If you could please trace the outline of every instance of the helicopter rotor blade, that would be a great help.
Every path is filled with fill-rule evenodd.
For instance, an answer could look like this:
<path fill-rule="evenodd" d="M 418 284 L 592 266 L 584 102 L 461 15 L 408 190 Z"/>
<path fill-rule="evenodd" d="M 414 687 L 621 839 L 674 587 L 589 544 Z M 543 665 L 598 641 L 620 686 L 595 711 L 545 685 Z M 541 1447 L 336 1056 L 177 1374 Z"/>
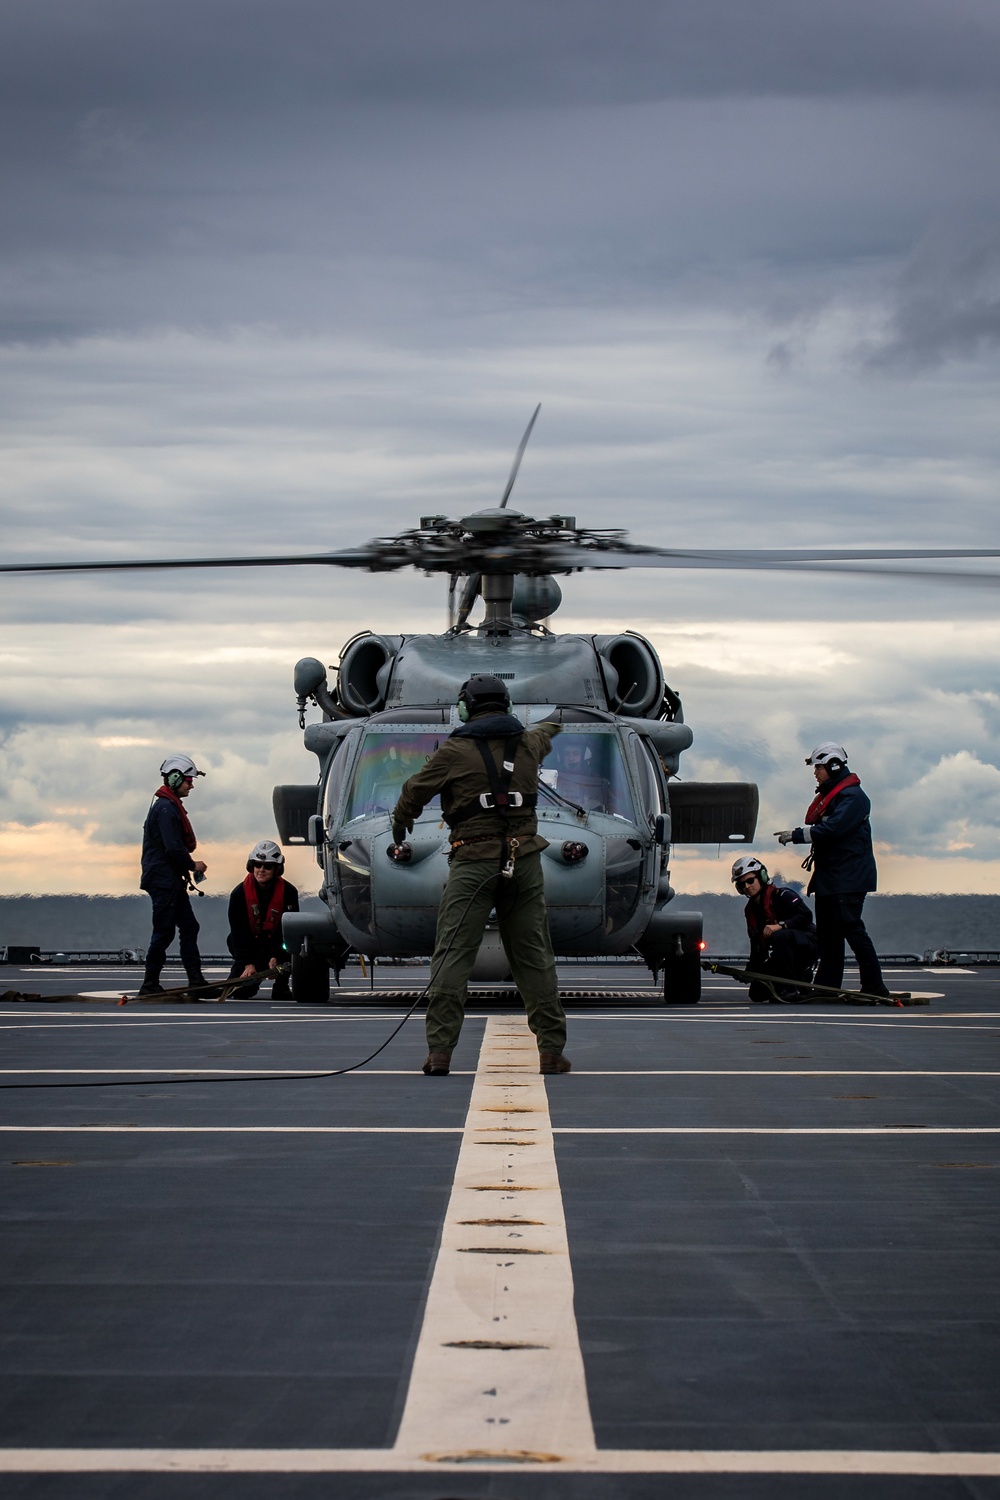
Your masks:
<path fill-rule="evenodd" d="M 504 493 L 500 503 L 500 509 L 505 509 L 510 496 L 529 440 L 538 415 L 541 409 L 541 403 L 539 402 L 529 421 L 516 453 Z"/>
<path fill-rule="evenodd" d="M 917 578 L 964 583 L 1000 584 L 1000 573 L 905 566 L 914 562 L 1000 558 L 999 549 L 825 549 L 669 551 L 626 544 L 620 547 L 572 547 L 548 554 L 552 569 L 619 569 L 631 567 L 651 567 L 660 569 L 729 570 Z M 896 562 L 904 566 L 886 566 Z"/>
<path fill-rule="evenodd" d="M 0 564 L 0 573 L 18 574 L 42 573 L 174 570 L 214 568 L 259 567 L 320 564 L 330 566 L 368 568 L 373 566 L 375 554 L 367 549 L 351 549 L 346 551 L 322 554 L 275 555 L 266 557 L 220 558 L 150 559 L 64 563 Z M 402 556 L 397 562 L 379 559 L 376 566 L 380 569 L 406 566 L 410 560 Z"/>

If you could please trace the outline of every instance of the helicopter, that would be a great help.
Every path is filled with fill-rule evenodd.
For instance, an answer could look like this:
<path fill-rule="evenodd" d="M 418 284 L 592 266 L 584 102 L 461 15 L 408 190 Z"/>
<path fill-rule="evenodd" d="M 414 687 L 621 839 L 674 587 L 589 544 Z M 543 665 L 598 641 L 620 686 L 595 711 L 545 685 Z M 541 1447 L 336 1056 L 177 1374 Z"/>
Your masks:
<path fill-rule="evenodd" d="M 632 567 L 883 573 L 901 575 L 892 562 L 1000 557 L 993 549 L 666 549 L 632 543 L 622 529 L 583 529 L 571 514 L 532 517 L 507 506 L 540 405 L 521 439 L 500 504 L 459 518 L 425 514 L 415 528 L 343 551 L 265 556 L 0 565 L 0 573 L 43 573 L 166 570 L 315 564 L 385 573 L 407 567 L 448 577 L 448 627 L 440 634 L 383 634 L 363 629 L 345 642 L 331 683 L 326 666 L 311 656 L 296 663 L 293 682 L 305 748 L 319 763 L 313 780 L 274 788 L 272 804 L 280 841 L 313 846 L 321 877 L 322 911 L 285 914 L 282 937 L 292 956 L 292 994 L 300 1004 L 328 1001 L 331 981 L 351 951 L 377 958 L 412 958 L 431 953 L 450 847 L 438 800 L 427 806 L 410 835 L 407 860 L 391 859 L 391 811 L 404 782 L 458 725 L 457 698 L 462 683 L 475 672 L 490 672 L 508 685 L 513 711 L 523 723 L 556 722 L 562 729 L 540 771 L 537 811 L 549 921 L 556 955 L 567 957 L 640 956 L 658 981 L 665 1004 L 697 1004 L 701 990 L 702 916 L 675 908 L 668 861 L 672 846 L 746 844 L 755 834 L 759 795 L 754 783 L 681 781 L 680 758 L 694 737 L 651 642 L 632 630 L 610 635 L 558 634 L 548 627 L 563 598 L 557 575 Z M 496 928 L 488 924 L 472 978 L 503 981 L 510 975 Z M 932 567 L 905 570 L 905 576 L 996 580 L 996 575 L 948 572 Z M 471 615 L 481 600 L 483 616 L 474 626 Z M 311 705 L 321 720 L 305 723 Z"/>

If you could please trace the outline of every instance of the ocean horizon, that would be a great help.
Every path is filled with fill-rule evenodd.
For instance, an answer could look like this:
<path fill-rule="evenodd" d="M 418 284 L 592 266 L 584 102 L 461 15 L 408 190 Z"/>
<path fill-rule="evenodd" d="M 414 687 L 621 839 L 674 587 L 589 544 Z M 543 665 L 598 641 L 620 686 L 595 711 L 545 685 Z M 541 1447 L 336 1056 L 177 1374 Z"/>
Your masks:
<path fill-rule="evenodd" d="M 147 896 L 27 895 L 0 897 L 0 949 L 8 945 L 36 945 L 44 951 L 102 949 L 145 948 L 149 941 L 151 907 Z M 921 955 L 932 949 L 1000 949 L 1000 895 L 873 895 L 869 897 L 865 907 L 866 923 L 879 953 L 910 953 Z M 741 898 L 713 893 L 677 894 L 674 908 L 701 910 L 708 954 L 738 954 L 748 950 Z M 201 927 L 200 945 L 205 953 L 226 952 L 228 896 L 210 895 L 192 901 Z M 302 910 L 320 909 L 318 897 L 303 897 Z"/>

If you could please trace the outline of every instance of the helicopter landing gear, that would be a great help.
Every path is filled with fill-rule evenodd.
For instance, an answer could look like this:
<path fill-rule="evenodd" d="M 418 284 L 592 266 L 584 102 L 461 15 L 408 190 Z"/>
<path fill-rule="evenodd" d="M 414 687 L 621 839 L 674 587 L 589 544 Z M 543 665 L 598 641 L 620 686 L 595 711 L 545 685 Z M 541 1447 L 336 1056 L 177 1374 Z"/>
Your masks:
<path fill-rule="evenodd" d="M 701 988 L 701 970 L 699 954 L 683 954 L 667 956 L 663 962 L 663 999 L 665 1004 L 672 1005 L 698 1004 L 700 1000 Z"/>
<path fill-rule="evenodd" d="M 330 990 L 330 967 L 324 955 L 313 952 L 304 951 L 292 957 L 291 987 L 293 1000 L 297 1003 L 310 1004 L 324 1004 L 329 1002 Z"/>

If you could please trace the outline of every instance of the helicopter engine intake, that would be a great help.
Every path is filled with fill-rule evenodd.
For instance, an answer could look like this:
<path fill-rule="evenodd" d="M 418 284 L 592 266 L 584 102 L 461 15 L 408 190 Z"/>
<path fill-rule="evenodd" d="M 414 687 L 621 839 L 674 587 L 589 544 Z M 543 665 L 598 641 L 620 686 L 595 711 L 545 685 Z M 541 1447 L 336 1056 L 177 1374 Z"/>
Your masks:
<path fill-rule="evenodd" d="M 403 640 L 400 636 L 382 636 L 366 632 L 349 642 L 341 658 L 338 680 L 338 695 L 343 708 L 353 715 L 364 718 L 385 708 L 393 662 Z"/>
<path fill-rule="evenodd" d="M 614 713 L 624 712 L 633 717 L 657 716 L 664 696 L 664 675 L 658 656 L 648 641 L 637 633 L 629 632 L 620 636 L 594 637 L 594 644 L 601 661 L 607 685 L 608 707 Z"/>

